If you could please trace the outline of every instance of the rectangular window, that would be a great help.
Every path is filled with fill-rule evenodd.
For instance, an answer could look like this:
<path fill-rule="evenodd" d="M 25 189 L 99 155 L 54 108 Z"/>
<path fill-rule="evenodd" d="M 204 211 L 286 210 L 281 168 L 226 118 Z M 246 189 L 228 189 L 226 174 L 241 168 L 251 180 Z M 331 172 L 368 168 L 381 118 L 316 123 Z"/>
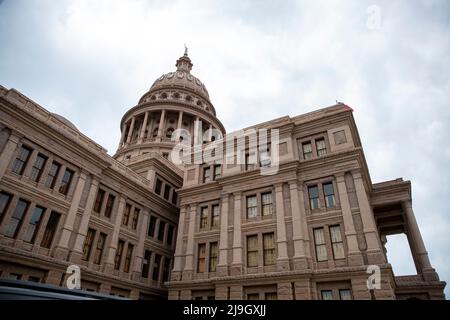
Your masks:
<path fill-rule="evenodd" d="M 140 209 L 136 208 L 134 210 L 132 221 L 132 229 L 135 230 L 137 229 L 138 219 L 139 219 Z"/>
<path fill-rule="evenodd" d="M 206 260 L 206 244 L 199 244 L 198 247 L 198 256 L 197 271 L 198 273 L 202 273 L 205 272 Z"/>
<path fill-rule="evenodd" d="M 334 258 L 337 259 L 344 259 L 345 257 L 343 242 L 341 235 L 340 225 L 335 225 L 337 226 L 330 226 L 330 233 L 333 251 Z"/>
<path fill-rule="evenodd" d="M 24 216 L 27 209 L 29 205 L 29 202 L 22 199 L 20 199 L 17 204 L 9 223 L 7 226 L 5 234 L 8 237 L 15 238 L 17 235 L 21 225 Z"/>
<path fill-rule="evenodd" d="M 30 243 L 34 243 L 39 227 L 42 216 L 45 210 L 45 208 L 37 206 L 36 206 L 33 211 L 28 227 L 28 228 L 23 238 L 24 241 Z"/>
<path fill-rule="evenodd" d="M 173 225 L 169 225 L 168 227 L 167 238 L 167 245 L 172 245 L 173 241 L 174 230 L 174 226 Z"/>
<path fill-rule="evenodd" d="M 315 243 L 317 261 L 326 261 L 327 259 L 327 252 L 325 238 L 324 233 L 324 229 L 322 228 L 317 228 L 313 230 Z"/>
<path fill-rule="evenodd" d="M 302 144 L 303 159 L 307 160 L 312 158 L 312 147 L 311 142 L 307 142 Z"/>
<path fill-rule="evenodd" d="M 321 290 L 321 299 L 324 300 L 333 300 L 333 297 L 332 290 Z"/>
<path fill-rule="evenodd" d="M 148 232 L 148 236 L 152 237 L 153 238 L 155 233 L 156 223 L 156 217 L 152 216 L 150 218 Z"/>
<path fill-rule="evenodd" d="M 164 258 L 163 269 L 163 280 L 164 282 L 169 280 L 170 267 L 171 259 L 170 259 L 166 257 Z"/>
<path fill-rule="evenodd" d="M 131 205 L 127 203 L 125 206 L 125 207 L 122 219 L 122 224 L 126 226 L 128 226 L 130 214 L 131 209 Z"/>
<path fill-rule="evenodd" d="M 257 293 L 250 293 L 252 294 L 247 294 L 247 300 L 259 300 L 259 294 Z"/>
<path fill-rule="evenodd" d="M 340 288 L 339 293 L 340 300 L 352 300 L 351 291 L 348 289 L 341 289 Z"/>
<path fill-rule="evenodd" d="M 256 162 L 254 158 L 255 158 L 255 155 L 253 154 L 246 154 L 245 157 L 245 170 L 253 170 L 255 167 Z"/>
<path fill-rule="evenodd" d="M 12 171 L 17 174 L 22 175 L 29 158 L 32 151 L 31 149 L 23 145 L 20 149 L 18 154 L 14 162 L 13 166 Z"/>
<path fill-rule="evenodd" d="M 164 221 L 160 220 L 158 234 L 158 240 L 162 241 L 164 240 L 164 236 L 166 223 Z"/>
<path fill-rule="evenodd" d="M 117 270 L 119 270 L 121 262 L 123 252 L 125 243 L 125 241 L 119 239 L 114 260 L 114 268 Z"/>
<path fill-rule="evenodd" d="M 141 274 L 143 278 L 148 278 L 149 272 L 150 263 L 151 259 L 152 252 L 148 250 L 145 250 L 143 262 L 142 267 L 142 272 Z"/>
<path fill-rule="evenodd" d="M 247 236 L 247 266 L 250 267 L 257 267 L 258 265 L 258 240 L 257 235 L 253 235 L 251 236 Z"/>
<path fill-rule="evenodd" d="M 162 185 L 162 181 L 158 179 L 156 179 L 155 188 L 155 193 L 159 195 L 161 194 Z"/>
<path fill-rule="evenodd" d="M 96 231 L 96 230 L 89 228 L 85 239 L 83 247 L 83 251 L 82 260 L 88 261 L 89 259 L 92 248 L 92 246 L 94 239 Z"/>
<path fill-rule="evenodd" d="M 269 193 L 265 193 L 261 195 L 262 201 L 262 215 L 265 216 L 272 215 L 273 213 L 273 207 L 272 194 L 270 191 Z"/>
<path fill-rule="evenodd" d="M 211 181 L 211 171 L 210 167 L 206 167 L 204 168 L 203 169 L 203 183 L 205 183 Z"/>
<path fill-rule="evenodd" d="M 51 247 L 53 240 L 55 234 L 58 226 L 61 215 L 59 213 L 55 212 L 51 212 L 43 237 L 41 243 L 41 247 L 48 248 L 48 249 Z"/>
<path fill-rule="evenodd" d="M 212 227 L 216 227 L 219 226 L 220 210 L 220 206 L 218 205 L 213 205 L 212 208 L 212 216 L 211 225 Z"/>
<path fill-rule="evenodd" d="M 109 194 L 107 200 L 104 215 L 105 217 L 110 218 L 112 213 L 112 211 L 114 204 L 115 200 L 115 196 L 111 194 Z"/>
<path fill-rule="evenodd" d="M 61 165 L 56 162 L 52 162 L 51 166 L 50 166 L 48 174 L 46 179 L 45 186 L 49 188 L 53 189 L 60 169 Z"/>
<path fill-rule="evenodd" d="M 209 258 L 209 272 L 215 272 L 218 260 L 218 242 L 212 242 L 210 243 Z"/>
<path fill-rule="evenodd" d="M 94 257 L 94 263 L 96 264 L 100 264 L 101 262 L 105 244 L 107 235 L 104 233 L 100 233 L 97 243 L 96 249 Z"/>
<path fill-rule="evenodd" d="M 59 193 L 64 194 L 62 195 L 67 195 L 68 192 L 70 187 L 71 182 L 74 172 L 71 170 L 70 169 L 66 169 L 62 178 L 61 184 L 59 189 Z"/>
<path fill-rule="evenodd" d="M 208 207 L 203 207 L 201 208 L 200 221 L 200 229 L 204 229 L 207 228 L 208 224 Z"/>
<path fill-rule="evenodd" d="M 222 169 L 220 164 L 216 165 L 214 165 L 214 180 L 216 180 L 220 178 L 221 176 L 221 171 Z"/>
<path fill-rule="evenodd" d="M 98 189 L 94 206 L 93 210 L 98 213 L 100 213 L 103 201 L 104 195 L 105 195 L 105 191 L 101 189 Z"/>
<path fill-rule="evenodd" d="M 321 156 L 326 154 L 326 148 L 325 139 L 323 138 L 319 139 L 316 139 L 315 143 L 316 143 L 317 156 Z"/>
<path fill-rule="evenodd" d="M 159 277 L 159 275 L 161 259 L 162 258 L 161 255 L 157 254 L 155 254 L 154 262 L 153 267 L 152 279 L 155 281 L 158 281 Z"/>
<path fill-rule="evenodd" d="M 131 263 L 132 255 L 134 247 L 132 244 L 128 244 L 127 252 L 126 253 L 124 267 L 123 271 L 126 273 L 128 273 L 129 272 Z"/>
<path fill-rule="evenodd" d="M 247 212 L 247 218 L 253 218 L 257 216 L 257 199 L 256 195 L 251 195 L 253 196 L 247 196 L 246 200 Z"/>
<path fill-rule="evenodd" d="M 38 182 L 41 176 L 42 170 L 45 165 L 47 158 L 47 157 L 39 153 L 36 158 L 35 162 L 33 165 L 30 175 L 30 179 L 36 182 Z"/>
<path fill-rule="evenodd" d="M 263 249 L 264 265 L 271 265 L 275 264 L 276 257 L 275 254 L 275 246 L 274 233 L 266 233 L 268 234 L 263 234 Z"/>
<path fill-rule="evenodd" d="M 325 199 L 325 201 L 326 207 L 330 208 L 335 206 L 335 199 L 333 186 L 332 182 L 327 183 L 323 184 L 323 188 Z"/>
<path fill-rule="evenodd" d="M 177 201 L 178 197 L 176 192 L 175 189 L 172 193 L 172 203 L 175 205 L 177 205 Z"/>
<path fill-rule="evenodd" d="M 275 292 L 266 292 L 265 295 L 265 300 L 277 300 L 277 293 Z"/>
<path fill-rule="evenodd" d="M 313 209 L 317 209 L 320 207 L 319 200 L 319 191 L 317 185 L 313 185 L 315 186 L 310 186 L 308 187 L 308 191 L 310 202 L 310 207 L 313 211 Z"/>
<path fill-rule="evenodd" d="M 171 189 L 169 185 L 166 184 L 164 190 L 164 196 L 163 194 L 164 199 L 169 200 L 170 194 L 170 189 Z"/>
<path fill-rule="evenodd" d="M 10 194 L 4 192 L 0 192 L 0 224 L 4 215 L 5 215 L 11 201 L 12 197 Z"/>

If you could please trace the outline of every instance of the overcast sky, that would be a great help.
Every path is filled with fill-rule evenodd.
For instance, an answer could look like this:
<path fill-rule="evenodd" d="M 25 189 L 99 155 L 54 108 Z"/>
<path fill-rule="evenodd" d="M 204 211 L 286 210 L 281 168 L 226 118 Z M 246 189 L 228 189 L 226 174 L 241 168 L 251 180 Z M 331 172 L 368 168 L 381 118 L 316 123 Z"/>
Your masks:
<path fill-rule="evenodd" d="M 218 116 L 228 132 L 286 115 L 294 116 L 342 101 L 353 108 L 373 183 L 400 177 L 412 181 L 413 207 L 433 265 L 445 281 L 450 281 L 450 77 L 450 1 L 361 1 L 243 1 L 114 1 L 48 1 L 0 0 L 0 84 L 8 88 L 15 88 L 45 108 L 69 119 L 85 134 L 108 149 L 110 155 L 114 154 L 120 137 L 119 123 L 123 114 L 135 105 L 159 75 L 175 70 L 175 61 L 184 51 L 183 44 L 187 43 L 194 66 L 192 72 L 206 84 Z M 395 237 L 388 242 L 389 258 L 397 274 L 413 274 L 414 267 L 404 247 L 407 243 L 403 237 Z"/>

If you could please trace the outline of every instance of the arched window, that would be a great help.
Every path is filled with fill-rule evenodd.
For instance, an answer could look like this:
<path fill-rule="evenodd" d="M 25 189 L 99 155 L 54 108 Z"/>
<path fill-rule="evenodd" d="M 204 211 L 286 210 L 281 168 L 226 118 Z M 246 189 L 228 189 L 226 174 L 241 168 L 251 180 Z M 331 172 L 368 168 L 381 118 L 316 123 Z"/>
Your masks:
<path fill-rule="evenodd" d="M 167 138 L 171 138 L 174 131 L 174 129 L 172 128 L 168 128 L 166 132 L 166 136 Z"/>
<path fill-rule="evenodd" d="M 159 128 L 158 127 L 154 129 L 153 132 L 152 136 L 155 137 L 157 137 Z"/>

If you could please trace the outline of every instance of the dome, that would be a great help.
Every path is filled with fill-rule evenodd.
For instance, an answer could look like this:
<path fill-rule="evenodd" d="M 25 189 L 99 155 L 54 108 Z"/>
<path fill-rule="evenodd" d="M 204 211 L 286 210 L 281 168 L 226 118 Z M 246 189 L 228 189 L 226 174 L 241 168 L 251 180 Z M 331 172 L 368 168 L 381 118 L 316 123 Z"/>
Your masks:
<path fill-rule="evenodd" d="M 67 126 L 74 130 L 78 131 L 77 127 L 70 121 L 64 117 L 60 115 L 55 113 L 51 113 L 52 115 L 53 116 L 63 123 Z"/>

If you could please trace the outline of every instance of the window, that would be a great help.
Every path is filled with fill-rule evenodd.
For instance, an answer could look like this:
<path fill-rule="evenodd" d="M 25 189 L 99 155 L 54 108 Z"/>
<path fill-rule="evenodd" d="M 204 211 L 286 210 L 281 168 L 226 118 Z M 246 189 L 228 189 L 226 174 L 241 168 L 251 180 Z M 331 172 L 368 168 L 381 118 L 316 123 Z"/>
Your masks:
<path fill-rule="evenodd" d="M 198 273 L 202 273 L 205 272 L 206 253 L 206 244 L 203 243 L 198 245 L 198 256 L 197 271 Z"/>
<path fill-rule="evenodd" d="M 96 249 L 94 257 L 94 263 L 96 264 L 100 264 L 101 262 L 102 257 L 106 240 L 107 235 L 104 233 L 100 233 L 97 243 Z"/>
<path fill-rule="evenodd" d="M 328 183 L 323 184 L 323 188 L 325 199 L 326 208 L 327 207 L 334 207 L 335 205 L 335 199 L 334 195 L 333 184 L 330 182 Z"/>
<path fill-rule="evenodd" d="M 89 228 L 85 239 L 83 247 L 83 251 L 82 260 L 88 261 L 90 256 L 91 251 L 96 231 L 93 229 Z"/>
<path fill-rule="evenodd" d="M 317 209 L 320 207 L 319 200 L 319 194 L 317 185 L 313 185 L 315 186 L 310 186 L 308 187 L 308 191 L 310 202 L 310 207 L 313 211 L 313 209 Z"/>
<path fill-rule="evenodd" d="M 21 198 L 18 202 L 13 214 L 8 225 L 7 226 L 5 234 L 8 237 L 14 238 L 16 237 L 23 219 L 25 213 L 30 203 L 22 199 Z"/>
<path fill-rule="evenodd" d="M 170 259 L 166 257 L 164 258 L 163 269 L 163 280 L 164 282 L 169 280 L 169 276 L 170 268 L 171 259 Z"/>
<path fill-rule="evenodd" d="M 125 207 L 125 208 L 122 219 L 122 224 L 126 226 L 128 226 L 130 214 L 131 209 L 131 205 L 127 203 Z"/>
<path fill-rule="evenodd" d="M 206 167 L 204 168 L 203 169 L 203 183 L 205 183 L 211 181 L 211 171 L 210 167 Z"/>
<path fill-rule="evenodd" d="M 59 213 L 55 212 L 51 212 L 43 237 L 41 243 L 41 247 L 48 248 L 48 250 L 51 246 L 54 236 L 56 232 L 59 221 L 61 216 Z"/>
<path fill-rule="evenodd" d="M 324 233 L 324 229 L 322 228 L 317 228 L 313 230 L 315 243 L 317 261 L 323 261 L 327 260 L 327 251 L 326 246 Z"/>
<path fill-rule="evenodd" d="M 265 295 L 265 300 L 277 300 L 277 293 L 275 292 L 266 292 Z"/>
<path fill-rule="evenodd" d="M 145 250 L 143 262 L 142 266 L 142 270 L 141 274 L 143 278 L 148 278 L 149 272 L 150 263 L 151 259 L 152 252 L 148 250 Z"/>
<path fill-rule="evenodd" d="M 351 291 L 348 289 L 341 289 L 340 288 L 339 293 L 340 300 L 352 300 Z"/>
<path fill-rule="evenodd" d="M 166 132 L 166 138 L 171 138 L 174 131 L 174 129 L 172 128 L 168 128 Z"/>
<path fill-rule="evenodd" d="M 332 245 L 333 253 L 335 259 L 344 259 L 345 257 L 343 242 L 341 235 L 340 225 L 335 225 L 337 226 L 330 226 L 330 233 Z"/>
<path fill-rule="evenodd" d="M 110 218 L 111 216 L 111 215 L 115 200 L 115 196 L 111 194 L 109 194 L 107 200 L 104 215 L 105 217 Z"/>
<path fill-rule="evenodd" d="M 258 266 L 258 242 L 257 235 L 253 235 L 251 236 L 247 236 L 247 266 L 250 267 L 254 267 Z"/>
<path fill-rule="evenodd" d="M 35 162 L 32 168 L 30 175 L 30 179 L 36 182 L 40 179 L 42 171 L 47 159 L 48 158 L 41 154 L 38 154 L 36 158 Z"/>
<path fill-rule="evenodd" d="M 172 245 L 173 241 L 174 227 L 173 225 L 169 225 L 168 227 L 167 238 L 167 245 Z"/>
<path fill-rule="evenodd" d="M 175 205 L 177 205 L 177 195 L 176 191 L 173 191 L 172 194 L 172 203 Z"/>
<path fill-rule="evenodd" d="M 14 162 L 12 171 L 17 174 L 22 175 L 28 160 L 32 151 L 31 149 L 23 145 L 20 149 L 18 154 Z"/>
<path fill-rule="evenodd" d="M 56 181 L 56 178 L 59 172 L 61 165 L 55 162 L 52 162 L 51 166 L 50 166 L 48 174 L 46 179 L 45 186 L 49 188 L 53 189 Z"/>
<path fill-rule="evenodd" d="M 32 282 L 36 282 L 37 283 L 41 282 L 41 279 L 38 277 L 33 276 L 29 276 L 28 279 L 28 281 Z"/>
<path fill-rule="evenodd" d="M 253 154 L 246 154 L 245 157 L 245 170 L 253 170 L 255 167 L 255 161 L 254 159 L 255 155 Z"/>
<path fill-rule="evenodd" d="M 12 196 L 9 194 L 4 192 L 0 192 L 0 222 L 1 224 L 2 217 L 5 215 L 10 203 Z"/>
<path fill-rule="evenodd" d="M 253 218 L 257 216 L 257 199 L 256 195 L 251 195 L 253 196 L 249 196 L 246 198 L 247 212 L 247 218 Z"/>
<path fill-rule="evenodd" d="M 259 300 L 259 293 L 250 293 L 252 294 L 247 294 L 247 300 Z"/>
<path fill-rule="evenodd" d="M 158 240 L 163 241 L 164 239 L 165 227 L 166 223 L 165 222 L 160 220 L 159 228 L 158 233 Z"/>
<path fill-rule="evenodd" d="M 125 243 L 123 240 L 119 240 L 118 243 L 114 260 L 114 268 L 117 270 L 119 270 L 121 262 L 123 252 Z"/>
<path fill-rule="evenodd" d="M 319 139 L 316 139 L 315 143 L 316 143 L 317 156 L 321 156 L 326 154 L 326 148 L 325 139 L 323 138 Z"/>
<path fill-rule="evenodd" d="M 333 300 L 333 297 L 332 290 L 321 290 L 321 299 L 324 300 Z"/>
<path fill-rule="evenodd" d="M 265 216 L 272 215 L 273 213 L 273 212 L 272 193 L 270 191 L 269 193 L 265 193 L 261 195 L 262 199 L 262 215 Z"/>
<path fill-rule="evenodd" d="M 128 244 L 127 252 L 126 253 L 124 267 L 123 271 L 126 273 L 128 273 L 129 272 L 131 263 L 132 255 L 134 247 L 132 244 Z"/>
<path fill-rule="evenodd" d="M 212 208 L 212 214 L 211 227 L 215 227 L 219 226 L 220 209 L 219 205 L 213 205 Z"/>
<path fill-rule="evenodd" d="M 210 243 L 209 258 L 209 272 L 215 272 L 218 260 L 218 242 L 212 242 Z"/>
<path fill-rule="evenodd" d="M 311 142 L 307 142 L 302 144 L 303 159 L 307 160 L 312 158 L 312 147 Z"/>
<path fill-rule="evenodd" d="M 219 163 L 218 165 L 214 165 L 214 180 L 216 180 L 221 177 L 221 166 Z"/>
<path fill-rule="evenodd" d="M 98 213 L 100 213 L 103 201 L 104 195 L 105 195 L 105 191 L 101 189 L 98 189 L 98 190 L 94 206 L 93 210 Z"/>
<path fill-rule="evenodd" d="M 200 229 L 204 229 L 207 228 L 208 224 L 208 207 L 203 207 L 201 208 L 200 221 Z"/>
<path fill-rule="evenodd" d="M 30 243 L 34 243 L 38 230 L 40 221 L 45 210 L 45 208 L 37 206 L 36 206 L 33 211 L 28 227 L 28 228 L 23 238 L 24 241 Z"/>
<path fill-rule="evenodd" d="M 73 175 L 73 171 L 69 170 L 71 169 L 66 169 L 63 176 L 59 190 L 59 194 L 60 193 L 64 195 L 67 195 L 70 185 Z"/>
<path fill-rule="evenodd" d="M 151 215 L 150 219 L 148 231 L 148 236 L 153 237 L 154 237 L 156 224 L 156 217 L 152 216 Z"/>
<path fill-rule="evenodd" d="M 165 185 L 164 192 L 164 199 L 169 200 L 170 194 L 170 189 L 171 189 L 169 185 Z"/>
<path fill-rule="evenodd" d="M 161 259 L 161 255 L 157 254 L 155 254 L 154 262 L 153 267 L 153 271 L 152 278 L 155 282 L 156 281 L 159 279 L 159 274 Z"/>
<path fill-rule="evenodd" d="M 275 264 L 275 258 L 276 260 L 275 252 L 275 248 L 274 233 L 266 233 L 268 234 L 263 234 L 263 249 L 264 265 L 271 265 Z"/>
<path fill-rule="evenodd" d="M 132 221 L 132 229 L 135 230 L 137 229 L 138 219 L 139 219 L 140 209 L 136 208 L 135 207 L 133 216 Z"/>
<path fill-rule="evenodd" d="M 160 195 L 162 187 L 162 181 L 158 179 L 156 179 L 155 188 L 155 193 L 159 195 Z"/>

